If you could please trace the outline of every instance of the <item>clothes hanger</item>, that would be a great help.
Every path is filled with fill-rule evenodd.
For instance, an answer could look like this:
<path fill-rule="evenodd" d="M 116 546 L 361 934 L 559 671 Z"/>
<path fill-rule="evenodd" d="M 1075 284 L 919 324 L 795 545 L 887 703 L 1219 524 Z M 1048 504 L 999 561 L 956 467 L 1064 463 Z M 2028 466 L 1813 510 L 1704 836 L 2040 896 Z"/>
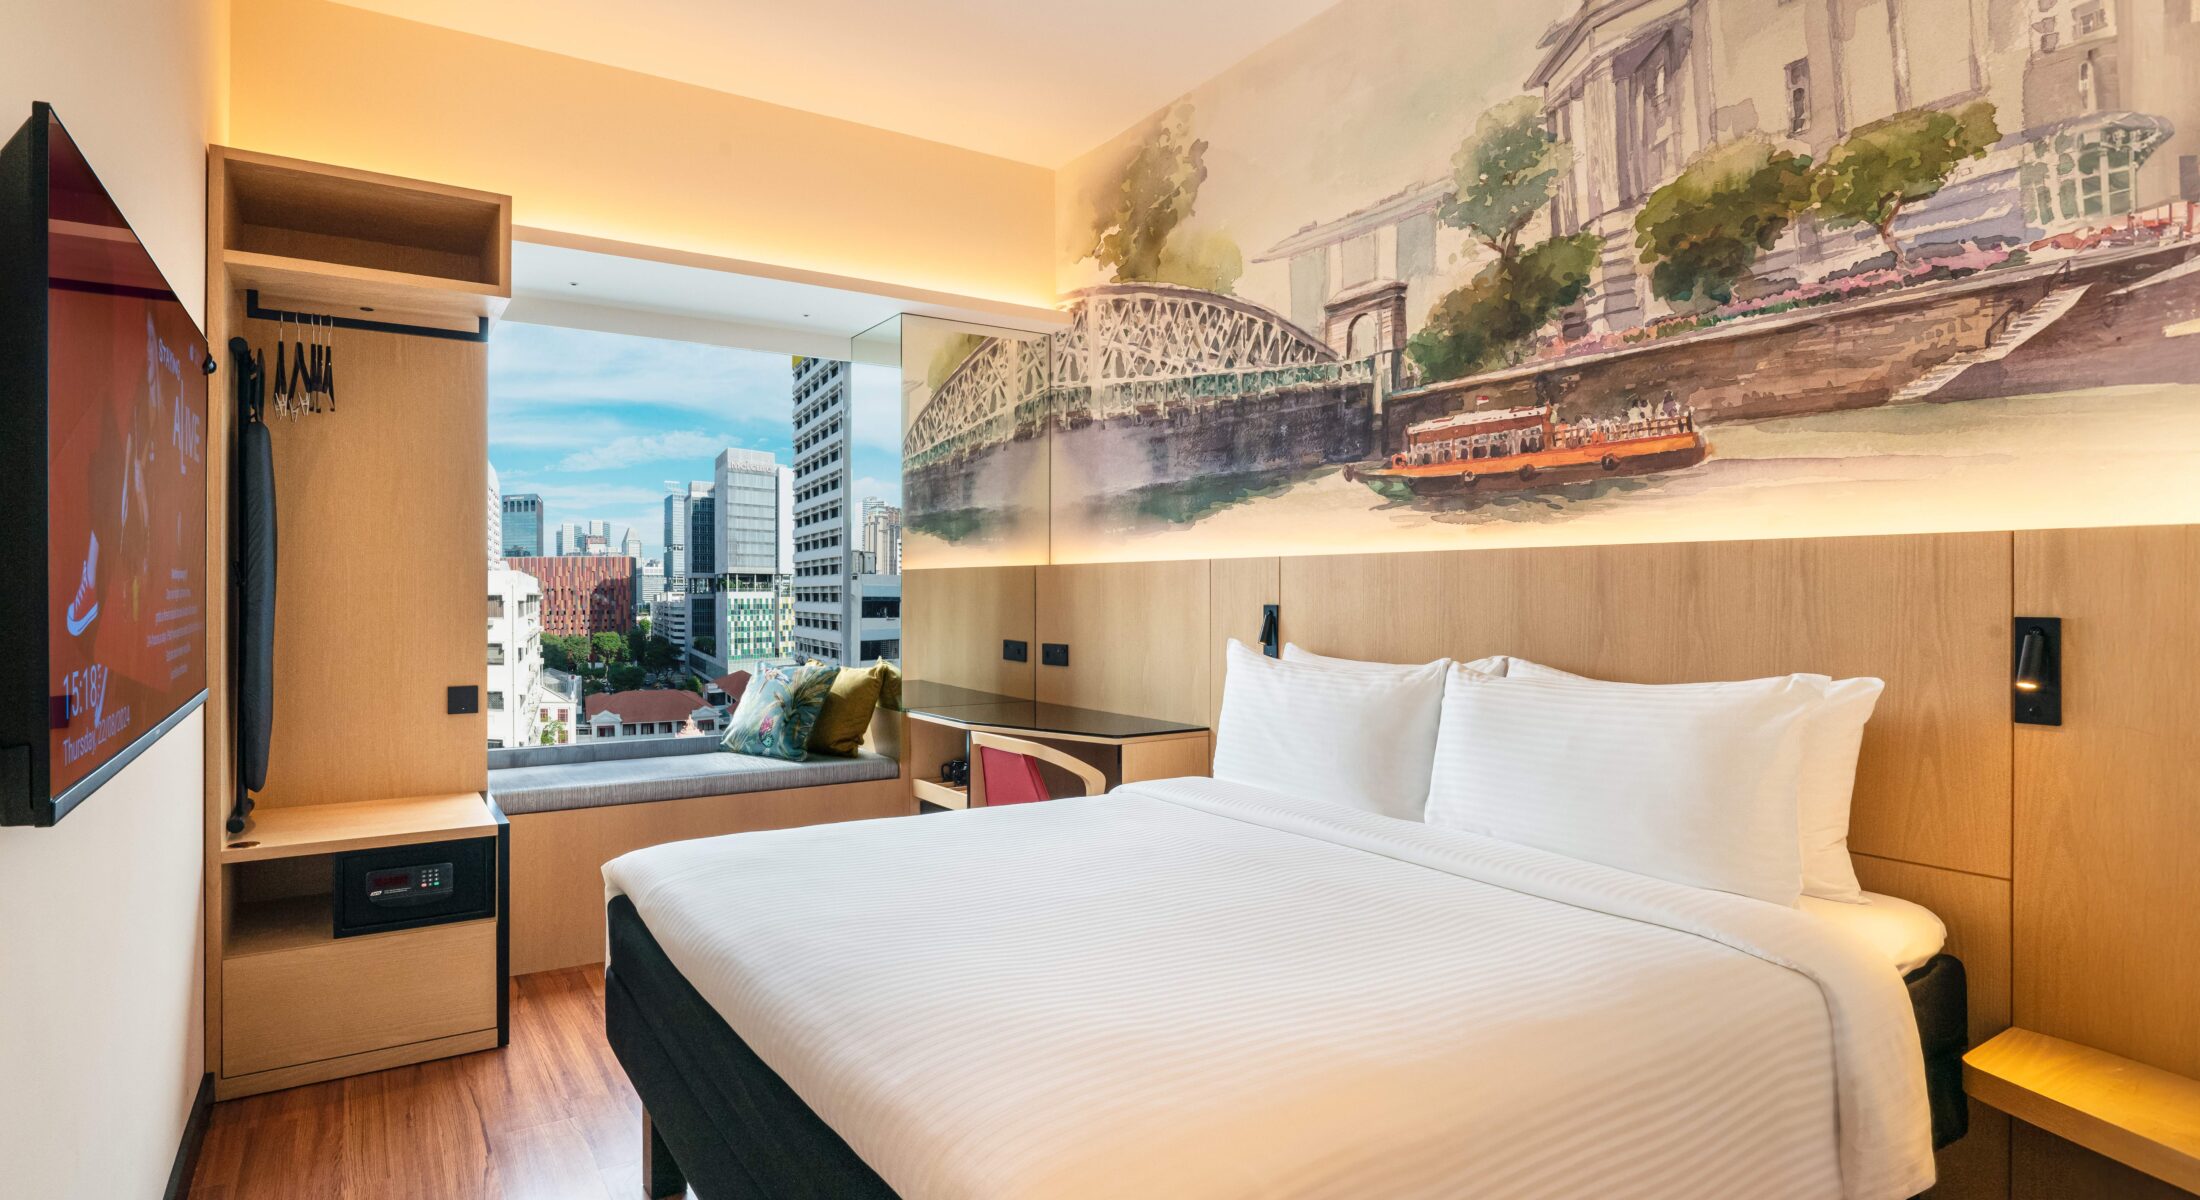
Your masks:
<path fill-rule="evenodd" d="M 277 315 L 278 332 L 277 351 L 273 393 L 277 415 L 287 415 L 288 405 L 287 342 L 287 326 L 283 316 Z"/>
<path fill-rule="evenodd" d="M 292 374 L 288 389 L 292 398 L 292 415 L 299 415 L 309 396 L 311 381 L 307 369 L 307 348 L 305 344 L 306 331 L 302 319 L 297 326 L 300 341 L 294 349 L 291 365 Z"/>

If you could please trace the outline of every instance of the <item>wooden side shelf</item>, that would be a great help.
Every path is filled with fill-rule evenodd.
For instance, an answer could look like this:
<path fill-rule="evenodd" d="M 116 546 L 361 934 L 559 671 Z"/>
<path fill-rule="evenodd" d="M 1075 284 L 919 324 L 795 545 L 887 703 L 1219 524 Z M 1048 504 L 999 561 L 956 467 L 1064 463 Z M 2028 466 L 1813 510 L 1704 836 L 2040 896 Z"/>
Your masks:
<path fill-rule="evenodd" d="M 219 862 L 227 864 L 496 835 L 498 826 L 480 792 L 468 792 L 446 795 L 293 807 L 256 807 L 243 832 L 223 839 Z"/>
<path fill-rule="evenodd" d="M 2200 1191 L 2200 1082 L 2087 1047 L 2027 1030 L 2012 1027 L 1965 1055 L 1965 1090 L 1980 1101 L 2039 1128 L 2189 1191 Z"/>
<path fill-rule="evenodd" d="M 949 809 L 963 809 L 969 807 L 969 792 L 967 786 L 957 786 L 931 779 L 913 778 L 911 782 L 912 791 L 918 800 Z"/>

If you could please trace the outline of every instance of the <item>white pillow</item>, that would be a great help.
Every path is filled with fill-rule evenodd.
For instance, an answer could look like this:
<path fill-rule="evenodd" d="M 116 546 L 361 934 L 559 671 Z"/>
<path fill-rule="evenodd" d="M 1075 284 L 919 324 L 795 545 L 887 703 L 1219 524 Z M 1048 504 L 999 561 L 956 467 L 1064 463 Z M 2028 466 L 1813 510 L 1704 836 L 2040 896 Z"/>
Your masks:
<path fill-rule="evenodd" d="M 1442 663 L 1413 666 L 1365 665 L 1365 669 L 1344 670 L 1270 659 L 1234 639 L 1228 644 L 1223 697 L 1216 735 L 1213 777 L 1286 794 L 1343 804 L 1402 819 L 1420 821 L 1429 791 L 1430 772 L 1446 676 Z"/>
<path fill-rule="evenodd" d="M 1803 894 L 1848 903 L 1864 903 L 1864 894 L 1856 877 L 1847 844 L 1856 769 L 1864 727 L 1885 687 L 1876 677 L 1835 680 L 1823 675 L 1801 674 L 1790 677 L 1818 688 L 1824 702 L 1806 727 L 1798 792 Z M 1558 678 L 1580 680 L 1587 678 L 1516 658 L 1509 675 L 1518 678 Z M 1704 684 L 1644 685 L 1612 683 L 1613 687 L 1700 687 Z"/>
<path fill-rule="evenodd" d="M 1627 688 L 1587 681 L 1493 677 L 1455 669 L 1448 673 L 1426 816 L 1429 825 L 1464 829 L 1659 878 L 1794 906 L 1801 882 L 1796 793 L 1806 721 L 1820 700 L 1816 688 L 1788 678 L 1684 688 Z"/>
<path fill-rule="evenodd" d="M 1295 644 L 1287 642 L 1282 649 L 1282 660 L 1338 669 L 1374 668 L 1379 669 L 1395 669 L 1399 665 L 1318 655 Z M 1501 676 L 1506 674 L 1507 658 L 1499 654 L 1459 664 L 1469 669 L 1486 674 Z M 1430 664 L 1446 669 L 1455 661 L 1445 657 Z"/>

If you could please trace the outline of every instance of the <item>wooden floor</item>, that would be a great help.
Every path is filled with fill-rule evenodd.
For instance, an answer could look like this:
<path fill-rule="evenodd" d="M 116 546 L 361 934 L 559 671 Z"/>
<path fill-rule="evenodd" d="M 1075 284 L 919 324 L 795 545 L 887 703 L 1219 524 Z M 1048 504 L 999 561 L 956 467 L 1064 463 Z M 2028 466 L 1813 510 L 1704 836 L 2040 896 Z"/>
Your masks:
<path fill-rule="evenodd" d="M 635 1200 L 642 1197 L 640 1105 L 604 1038 L 603 979 L 600 967 L 522 975 L 513 981 L 509 1047 L 216 1104 L 188 1196 L 193 1200 Z"/>

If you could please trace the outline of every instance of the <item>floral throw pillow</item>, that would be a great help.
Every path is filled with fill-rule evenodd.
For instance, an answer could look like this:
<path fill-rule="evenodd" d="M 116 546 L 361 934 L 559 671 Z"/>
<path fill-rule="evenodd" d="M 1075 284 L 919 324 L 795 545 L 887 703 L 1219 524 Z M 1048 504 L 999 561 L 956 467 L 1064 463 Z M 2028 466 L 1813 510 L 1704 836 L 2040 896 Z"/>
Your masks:
<path fill-rule="evenodd" d="M 793 761 L 805 761 L 808 740 L 837 674 L 837 668 L 807 666 L 790 668 L 765 668 L 753 679 L 740 698 L 720 747 L 726 751 Z"/>

